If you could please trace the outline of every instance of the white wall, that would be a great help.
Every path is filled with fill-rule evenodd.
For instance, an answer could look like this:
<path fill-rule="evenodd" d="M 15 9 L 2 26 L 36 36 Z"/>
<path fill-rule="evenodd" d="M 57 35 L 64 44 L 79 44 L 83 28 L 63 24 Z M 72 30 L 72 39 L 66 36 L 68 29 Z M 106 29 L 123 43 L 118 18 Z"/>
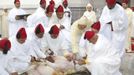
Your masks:
<path fill-rule="evenodd" d="M 23 8 L 26 8 L 24 7 L 29 8 L 33 8 L 38 7 L 39 3 L 40 0 L 20 0 Z M 73 6 L 78 7 L 83 7 L 89 2 L 96 1 L 94 0 L 68 0 L 70 8 L 71 7 L 75 7 Z M 7 7 L 8 8 L 12 8 L 14 5 L 14 0 L 0 0 L 0 8 Z M 49 0 L 45 0 L 47 1 Z"/>

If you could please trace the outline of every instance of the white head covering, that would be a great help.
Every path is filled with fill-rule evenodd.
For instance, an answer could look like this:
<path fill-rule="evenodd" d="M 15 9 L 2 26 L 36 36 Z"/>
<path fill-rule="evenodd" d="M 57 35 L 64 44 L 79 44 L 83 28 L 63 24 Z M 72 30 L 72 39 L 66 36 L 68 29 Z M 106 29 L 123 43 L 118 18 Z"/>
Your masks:
<path fill-rule="evenodd" d="M 86 9 L 87 11 L 88 9 L 87 8 L 90 7 L 91 7 L 93 11 L 93 5 L 92 7 L 91 3 L 88 3 L 86 7 Z"/>

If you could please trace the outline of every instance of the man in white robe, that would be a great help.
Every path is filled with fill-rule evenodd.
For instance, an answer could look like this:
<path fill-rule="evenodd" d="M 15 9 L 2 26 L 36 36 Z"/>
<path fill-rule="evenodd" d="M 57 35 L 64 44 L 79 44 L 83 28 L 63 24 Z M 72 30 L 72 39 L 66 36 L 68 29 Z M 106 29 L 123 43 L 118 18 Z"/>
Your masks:
<path fill-rule="evenodd" d="M 38 60 L 42 59 L 45 59 L 46 57 L 46 56 L 41 49 L 42 49 L 41 46 L 41 42 L 43 39 L 41 38 L 43 38 L 45 34 L 44 33 L 45 31 L 42 25 L 40 24 L 38 24 L 35 29 L 36 30 L 32 30 L 31 34 L 29 31 L 29 36 L 31 37 L 28 37 L 28 38 L 30 42 L 30 55 L 34 56 L 37 60 L 40 59 Z"/>
<path fill-rule="evenodd" d="M 81 57 L 83 57 L 84 60 L 85 58 L 86 60 L 87 56 L 89 57 L 91 54 L 90 53 L 92 52 L 92 48 L 93 44 L 90 43 L 84 39 L 84 37 L 85 31 L 81 37 L 79 44 L 79 53 Z M 91 30 L 95 32 L 96 33 L 98 33 L 100 29 L 100 25 L 101 26 L 99 21 L 95 22 L 91 27 Z M 90 30 L 90 29 L 89 28 L 89 30 Z"/>
<path fill-rule="evenodd" d="M 97 21 L 96 14 L 93 10 L 93 7 L 89 2 L 86 7 L 86 11 L 84 12 L 83 16 L 87 17 L 88 20 L 93 22 L 94 23 Z"/>
<path fill-rule="evenodd" d="M 71 24 L 72 17 L 72 13 L 68 6 L 68 2 L 69 1 L 65 0 L 62 2 L 62 4 L 64 8 L 64 16 L 71 21 L 68 22 Z"/>
<path fill-rule="evenodd" d="M 91 54 L 90 57 L 87 58 L 87 60 L 82 62 L 80 60 L 80 62 L 78 61 L 79 64 L 83 64 L 83 62 L 84 62 L 87 64 L 85 65 L 91 73 L 93 75 L 121 75 L 121 73 L 119 71 L 120 64 L 121 62 L 119 54 L 116 49 L 116 48 L 113 47 L 111 42 L 105 37 L 102 35 L 94 33 L 96 32 L 91 31 L 87 31 L 84 36 L 84 40 L 85 39 L 91 43 L 93 44 L 92 53 L 89 54 Z"/>
<path fill-rule="evenodd" d="M 122 7 L 124 8 L 128 18 L 128 22 L 127 35 L 126 40 L 125 49 L 129 52 L 133 51 L 131 49 L 131 36 L 133 27 L 132 23 L 133 17 L 133 12 L 128 6 L 128 0 L 123 0 L 122 3 Z"/>
<path fill-rule="evenodd" d="M 61 33 L 59 28 L 55 25 L 53 25 L 49 31 L 50 32 L 46 32 L 45 35 L 45 36 L 42 42 L 42 48 L 44 49 L 42 49 L 44 52 L 45 53 L 49 51 L 49 50 L 53 51 L 54 55 L 58 55 L 63 56 L 67 53 L 68 53 L 68 48 L 69 50 L 68 44 L 65 39 L 63 35 Z"/>
<path fill-rule="evenodd" d="M 51 5 L 48 5 L 45 11 L 45 15 L 44 15 L 38 19 L 35 23 L 36 24 L 40 24 L 40 23 L 46 28 L 50 27 L 49 24 L 49 22 L 52 17 L 54 12 L 54 8 L 53 4 L 49 4 Z"/>
<path fill-rule="evenodd" d="M 36 27 L 37 24 L 36 23 L 38 20 L 39 19 L 43 16 L 45 16 L 46 2 L 46 0 L 40 0 L 40 5 L 33 14 L 28 17 L 27 22 L 28 27 Z"/>
<path fill-rule="evenodd" d="M 15 70 L 11 63 L 12 61 L 10 58 L 9 52 L 11 51 L 9 51 L 11 47 L 11 43 L 10 42 L 7 38 L 4 38 L 0 40 L 0 65 L 1 63 L 0 68 L 0 75 L 18 75 L 18 74 Z M 9 63 L 9 61 L 10 61 L 10 62 Z"/>
<path fill-rule="evenodd" d="M 30 50 L 29 45 L 30 45 L 27 41 L 27 39 L 26 41 L 27 35 L 25 29 L 26 28 L 20 28 L 20 29 L 17 33 L 15 38 L 15 36 L 11 37 L 10 36 L 11 45 L 12 43 L 11 54 L 13 56 L 11 56 L 13 60 L 12 65 L 13 63 L 13 66 L 15 69 L 19 74 L 26 73 L 26 72 L 28 69 L 31 63 L 31 62 L 35 61 L 35 57 L 31 56 L 29 52 L 30 52 L 29 48 Z"/>
<path fill-rule="evenodd" d="M 100 33 L 101 33 L 105 36 L 110 40 L 112 40 L 112 43 L 116 49 L 120 53 L 120 57 L 122 57 L 125 51 L 125 40 L 127 35 L 126 34 L 127 29 L 128 25 L 128 19 L 126 14 L 124 10 L 120 5 L 116 4 L 116 0 L 106 0 L 107 5 L 105 6 L 103 10 L 100 18 L 101 26 Z"/>
<path fill-rule="evenodd" d="M 71 23 L 70 25 L 69 19 L 66 19 L 64 15 L 64 9 L 62 5 L 59 5 L 57 9 L 56 8 L 56 13 L 54 13 L 54 14 L 50 20 L 49 26 L 51 26 L 55 24 L 59 24 L 61 29 L 65 29 L 69 31 L 70 29 Z"/>
<path fill-rule="evenodd" d="M 13 9 L 11 9 L 8 15 L 9 29 L 9 35 L 10 37 L 17 34 L 16 33 L 19 29 L 19 28 L 23 27 L 27 27 L 26 24 L 27 26 L 26 22 L 26 18 L 28 17 L 21 18 L 20 16 L 19 18 L 19 15 L 23 15 L 27 13 L 22 9 L 20 7 L 20 1 L 19 0 L 15 0 L 14 2 L 15 6 Z"/>

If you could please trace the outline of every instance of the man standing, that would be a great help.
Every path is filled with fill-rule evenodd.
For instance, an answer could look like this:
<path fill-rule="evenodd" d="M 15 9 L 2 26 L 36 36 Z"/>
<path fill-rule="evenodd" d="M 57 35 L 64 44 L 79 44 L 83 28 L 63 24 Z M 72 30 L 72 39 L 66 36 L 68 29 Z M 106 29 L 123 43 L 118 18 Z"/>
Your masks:
<path fill-rule="evenodd" d="M 14 2 L 15 8 L 11 9 L 8 15 L 9 29 L 9 35 L 10 37 L 16 34 L 16 32 L 20 29 L 18 28 L 25 27 L 26 27 L 27 24 L 26 23 L 27 17 L 26 16 L 22 18 L 23 17 L 18 16 L 21 15 L 23 15 L 27 13 L 22 9 L 20 7 L 20 1 L 19 0 L 15 0 Z"/>
<path fill-rule="evenodd" d="M 69 18 L 69 22 L 71 25 L 72 13 L 68 6 L 68 1 L 66 0 L 64 0 L 62 4 L 64 8 L 64 15 L 68 20 Z"/>
<path fill-rule="evenodd" d="M 93 7 L 89 2 L 86 7 L 86 11 L 84 12 L 83 16 L 87 17 L 88 20 L 93 22 L 94 23 L 97 21 L 96 14 L 93 10 Z"/>
<path fill-rule="evenodd" d="M 133 18 L 132 20 L 133 16 L 133 12 L 128 6 L 128 0 L 123 0 L 122 3 L 122 7 L 124 8 L 128 18 L 128 22 L 127 35 L 125 47 L 125 49 L 128 49 L 126 50 L 130 52 L 131 50 L 131 40 L 132 28 L 133 28 L 132 25 L 133 27 L 132 22 Z"/>
<path fill-rule="evenodd" d="M 78 61 L 78 64 L 84 64 L 84 62 L 87 64 L 85 65 L 92 74 L 93 75 L 121 75 L 120 71 L 119 73 L 120 61 L 121 63 L 120 57 L 116 49 L 116 48 L 113 47 L 110 41 L 103 36 L 104 35 L 96 34 L 95 32 L 91 31 L 86 31 L 85 36 L 84 34 L 84 39 L 85 39 L 91 43 L 93 44 L 92 53 L 91 52 L 89 56 L 91 57 L 87 57 L 87 60 L 82 62 L 80 61 Z"/>
<path fill-rule="evenodd" d="M 45 14 L 36 21 L 35 24 L 40 24 L 40 22 L 43 26 L 43 27 L 47 28 L 50 27 L 49 24 L 50 20 L 52 17 L 54 12 L 54 8 L 53 4 L 49 4 L 46 9 Z"/>
<path fill-rule="evenodd" d="M 105 6 L 102 12 L 100 19 L 101 25 L 102 23 L 101 27 L 100 32 L 101 33 L 105 36 L 110 40 L 112 40 L 112 43 L 116 49 L 117 49 L 119 54 L 120 54 L 120 57 L 122 57 L 125 51 L 125 45 L 126 33 L 128 25 L 128 19 L 126 14 L 124 10 L 120 5 L 116 4 L 116 0 L 106 0 L 107 6 Z"/>
<path fill-rule="evenodd" d="M 64 9 L 62 5 L 59 5 L 57 9 L 56 10 L 56 14 L 54 14 L 50 20 L 49 26 L 51 26 L 55 24 L 60 24 L 60 29 L 65 29 L 69 31 L 70 29 L 71 23 L 70 25 L 69 19 L 66 19 L 64 15 Z"/>
<path fill-rule="evenodd" d="M 37 21 L 43 16 L 45 16 L 46 2 L 46 0 L 40 0 L 40 7 L 38 7 L 34 13 L 28 17 L 27 24 L 29 27 L 37 27 L 35 26 Z"/>

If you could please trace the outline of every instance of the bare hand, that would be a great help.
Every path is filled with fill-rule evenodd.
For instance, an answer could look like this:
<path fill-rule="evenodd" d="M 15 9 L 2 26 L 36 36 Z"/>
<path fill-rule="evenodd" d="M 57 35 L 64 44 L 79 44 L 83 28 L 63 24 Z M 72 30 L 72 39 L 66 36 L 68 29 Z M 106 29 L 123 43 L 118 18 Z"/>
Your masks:
<path fill-rule="evenodd" d="M 31 57 L 31 62 L 37 61 L 36 60 L 36 58 L 32 56 Z"/>
<path fill-rule="evenodd" d="M 72 55 L 66 55 L 65 57 L 68 61 L 72 61 L 73 59 Z"/>
<path fill-rule="evenodd" d="M 27 21 L 27 16 L 24 16 L 24 20 Z"/>
<path fill-rule="evenodd" d="M 85 60 L 81 59 L 79 61 L 78 59 L 78 64 L 81 65 L 82 65 L 86 64 Z"/>
<path fill-rule="evenodd" d="M 15 17 L 16 20 L 20 20 L 20 17 L 18 16 Z"/>
<path fill-rule="evenodd" d="M 60 29 L 64 29 L 66 28 L 62 25 L 60 25 Z"/>
<path fill-rule="evenodd" d="M 47 60 L 52 63 L 54 63 L 55 62 L 52 56 L 49 56 L 45 58 Z"/>
<path fill-rule="evenodd" d="M 18 73 L 16 72 L 12 73 L 10 74 L 12 75 L 18 75 Z"/>

